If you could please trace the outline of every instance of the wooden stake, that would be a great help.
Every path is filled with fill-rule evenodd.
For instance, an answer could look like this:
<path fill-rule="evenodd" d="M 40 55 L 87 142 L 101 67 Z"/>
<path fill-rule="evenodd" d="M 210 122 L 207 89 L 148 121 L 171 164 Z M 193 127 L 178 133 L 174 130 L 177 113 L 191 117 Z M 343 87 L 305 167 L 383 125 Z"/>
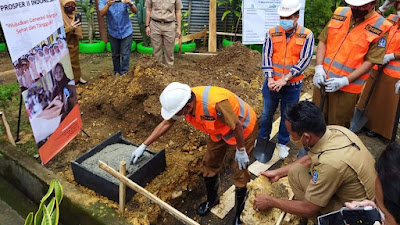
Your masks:
<path fill-rule="evenodd" d="M 284 211 L 283 210 L 279 217 L 275 225 L 281 225 L 281 224 L 283 220 L 286 215 L 286 212 Z M 289 200 L 293 200 L 294 196 L 294 195 L 292 192 L 291 195 L 289 198 Z"/>
<path fill-rule="evenodd" d="M 3 125 L 7 136 L 10 143 L 14 146 L 16 146 L 15 142 L 10 129 L 9 125 L 7 121 L 4 113 L 0 111 L 0 117 L 1 115 Z"/>
<path fill-rule="evenodd" d="M 157 204 L 162 208 L 166 210 L 172 215 L 179 220 L 186 224 L 193 225 L 199 225 L 199 223 L 198 223 L 168 204 L 163 201 L 156 196 L 146 190 L 139 185 L 134 182 L 126 177 L 121 175 L 121 174 L 114 169 L 110 167 L 103 162 L 99 160 L 99 167 L 119 180 L 138 193 L 142 194 L 143 195 L 152 201 Z"/>
<path fill-rule="evenodd" d="M 0 72 L 0 76 L 11 74 L 16 72 L 15 71 L 13 68 L 12 70 L 4 71 L 5 72 Z"/>
<path fill-rule="evenodd" d="M 124 216 L 125 207 L 126 193 L 126 185 L 122 182 L 120 180 L 119 187 L 119 209 L 122 216 Z M 121 176 L 126 176 L 126 163 L 125 161 L 121 161 L 120 164 L 120 172 Z"/>
<path fill-rule="evenodd" d="M 211 52 L 216 52 L 217 48 L 217 34 L 216 36 L 217 28 L 216 23 L 217 5 L 217 1 L 215 0 L 210 0 L 209 7 L 209 40 L 208 51 Z"/>

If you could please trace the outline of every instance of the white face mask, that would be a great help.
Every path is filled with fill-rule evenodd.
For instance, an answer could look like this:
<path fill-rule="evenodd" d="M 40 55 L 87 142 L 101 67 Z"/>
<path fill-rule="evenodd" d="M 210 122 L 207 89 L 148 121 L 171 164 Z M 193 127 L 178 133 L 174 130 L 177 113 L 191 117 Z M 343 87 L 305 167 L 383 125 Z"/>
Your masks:
<path fill-rule="evenodd" d="M 397 14 L 400 18 L 400 11 L 398 11 Z"/>

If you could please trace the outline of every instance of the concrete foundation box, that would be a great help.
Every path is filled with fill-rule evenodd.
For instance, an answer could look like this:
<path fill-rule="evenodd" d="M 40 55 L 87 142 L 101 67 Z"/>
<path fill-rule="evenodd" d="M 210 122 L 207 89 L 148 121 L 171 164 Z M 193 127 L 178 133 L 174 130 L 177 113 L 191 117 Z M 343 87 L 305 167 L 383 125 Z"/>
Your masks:
<path fill-rule="evenodd" d="M 155 153 L 146 149 L 143 155 L 134 166 L 129 165 L 130 156 L 132 152 L 131 150 L 127 151 L 122 150 L 121 154 L 116 155 L 119 157 L 111 157 L 111 155 L 104 154 L 105 158 L 101 158 L 102 151 L 104 151 L 111 146 L 119 146 L 128 145 L 136 148 L 139 146 L 135 144 L 123 139 L 120 132 L 118 132 L 103 142 L 82 155 L 77 159 L 71 163 L 73 174 L 76 182 L 114 201 L 119 202 L 119 180 L 99 169 L 86 166 L 88 160 L 99 159 L 108 164 L 116 170 L 119 171 L 119 161 L 114 161 L 122 155 L 127 164 L 127 169 L 126 176 L 134 182 L 143 187 L 163 171 L 166 167 L 165 150 Z M 126 201 L 132 198 L 135 192 L 127 186 L 126 191 Z"/>

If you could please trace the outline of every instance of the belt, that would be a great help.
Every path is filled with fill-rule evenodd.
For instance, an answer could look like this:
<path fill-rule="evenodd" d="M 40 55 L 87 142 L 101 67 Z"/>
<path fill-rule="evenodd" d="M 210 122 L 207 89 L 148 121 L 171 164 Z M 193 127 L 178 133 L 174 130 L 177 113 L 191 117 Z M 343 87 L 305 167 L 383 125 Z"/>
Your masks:
<path fill-rule="evenodd" d="M 176 21 L 168 21 L 160 20 L 156 20 L 152 18 L 150 19 L 152 20 L 159 23 L 163 24 L 166 23 L 171 23 Z"/>

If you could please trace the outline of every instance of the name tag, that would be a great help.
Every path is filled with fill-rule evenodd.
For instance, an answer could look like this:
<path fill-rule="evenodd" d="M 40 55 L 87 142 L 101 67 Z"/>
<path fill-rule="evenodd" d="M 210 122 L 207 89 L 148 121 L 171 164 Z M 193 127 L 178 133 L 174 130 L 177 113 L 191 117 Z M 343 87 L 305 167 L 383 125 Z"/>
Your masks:
<path fill-rule="evenodd" d="M 215 121 L 216 120 L 215 117 L 211 116 L 202 115 L 200 116 L 201 120 L 210 121 Z"/>
<path fill-rule="evenodd" d="M 333 19 L 340 21 L 345 21 L 347 17 L 348 16 L 343 16 L 335 14 L 334 14 L 332 18 Z"/>
<path fill-rule="evenodd" d="M 365 30 L 366 30 L 377 35 L 381 35 L 383 31 L 377 28 L 372 26 L 369 24 L 367 24 L 365 28 Z"/>

